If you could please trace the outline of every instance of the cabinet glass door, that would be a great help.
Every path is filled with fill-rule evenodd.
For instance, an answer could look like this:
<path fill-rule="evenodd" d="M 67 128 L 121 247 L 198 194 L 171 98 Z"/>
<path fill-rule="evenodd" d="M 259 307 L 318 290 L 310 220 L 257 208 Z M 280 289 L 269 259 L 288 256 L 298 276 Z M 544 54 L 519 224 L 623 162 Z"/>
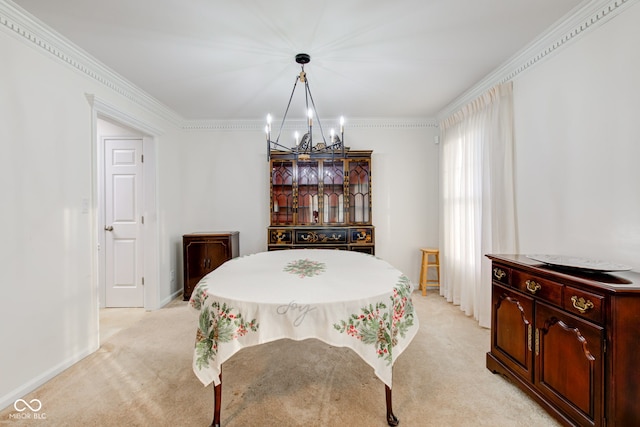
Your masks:
<path fill-rule="evenodd" d="M 343 161 L 332 160 L 328 160 L 323 163 L 322 209 L 322 222 L 326 224 L 341 224 L 345 223 L 344 179 L 344 166 Z"/>
<path fill-rule="evenodd" d="M 297 224 L 304 225 L 316 224 L 319 223 L 319 169 L 317 161 L 298 161 L 297 166 L 297 181 L 298 185 L 297 192 Z"/>
<path fill-rule="evenodd" d="M 349 221 L 353 224 L 369 224 L 371 220 L 370 215 L 370 165 L 368 160 L 349 160 Z"/>
<path fill-rule="evenodd" d="M 271 164 L 272 168 L 271 183 L 271 225 L 290 225 L 294 223 L 294 170 L 292 161 L 273 160 Z"/>

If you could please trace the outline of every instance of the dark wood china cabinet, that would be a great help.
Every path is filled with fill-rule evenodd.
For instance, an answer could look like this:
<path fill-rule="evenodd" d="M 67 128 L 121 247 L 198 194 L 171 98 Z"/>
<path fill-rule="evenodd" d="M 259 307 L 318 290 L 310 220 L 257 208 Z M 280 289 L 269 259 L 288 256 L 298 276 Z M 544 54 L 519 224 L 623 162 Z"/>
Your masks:
<path fill-rule="evenodd" d="M 564 426 L 631 426 L 640 423 L 640 316 L 640 274 L 628 271 L 608 273 L 564 269 L 535 261 L 523 255 L 488 255 L 492 262 L 492 306 L 491 349 L 486 359 L 487 368 L 508 378 L 538 402 Z"/>
<path fill-rule="evenodd" d="M 270 156 L 271 175 L 270 180 L 270 225 L 268 229 L 268 250 L 303 248 L 328 248 L 359 251 L 374 254 L 374 229 L 371 216 L 371 151 L 349 151 L 344 154 L 337 152 L 316 153 L 311 156 L 297 155 L 289 152 L 271 151 Z"/>

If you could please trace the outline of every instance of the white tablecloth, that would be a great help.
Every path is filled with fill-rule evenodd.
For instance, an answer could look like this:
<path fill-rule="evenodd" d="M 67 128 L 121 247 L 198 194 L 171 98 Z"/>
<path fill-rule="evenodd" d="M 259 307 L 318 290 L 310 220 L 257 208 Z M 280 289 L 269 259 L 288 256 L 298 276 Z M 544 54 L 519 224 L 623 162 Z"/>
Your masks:
<path fill-rule="evenodd" d="M 356 252 L 316 249 L 302 249 L 265 252 L 231 259 L 200 280 L 192 295 L 190 305 L 200 313 L 192 369 L 203 384 L 218 383 L 222 363 L 242 348 L 285 338 L 297 340 L 316 338 L 334 346 L 350 347 L 374 369 L 376 375 L 391 388 L 393 363 L 415 336 L 419 323 L 411 299 L 413 286 L 406 276 L 386 262 L 373 256 Z"/>

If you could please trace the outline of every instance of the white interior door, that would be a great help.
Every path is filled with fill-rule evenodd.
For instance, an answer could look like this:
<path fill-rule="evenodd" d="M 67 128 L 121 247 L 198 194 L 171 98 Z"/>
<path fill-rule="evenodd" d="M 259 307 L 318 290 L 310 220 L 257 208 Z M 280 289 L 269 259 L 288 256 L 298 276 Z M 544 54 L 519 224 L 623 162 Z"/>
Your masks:
<path fill-rule="evenodd" d="M 105 154 L 105 216 L 105 291 L 105 307 L 144 307 L 143 251 L 142 232 L 143 219 L 141 210 L 143 205 L 142 184 L 142 138 L 104 138 Z"/>

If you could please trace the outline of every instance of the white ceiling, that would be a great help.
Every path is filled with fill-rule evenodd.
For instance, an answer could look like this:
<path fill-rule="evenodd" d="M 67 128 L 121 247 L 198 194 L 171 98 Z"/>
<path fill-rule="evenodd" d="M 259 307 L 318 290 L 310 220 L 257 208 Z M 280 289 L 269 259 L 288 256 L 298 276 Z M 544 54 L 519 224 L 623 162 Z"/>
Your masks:
<path fill-rule="evenodd" d="M 305 68 L 319 117 L 416 118 L 433 117 L 455 99 L 573 11 L 590 1 L 582 0 L 322 0 L 313 2 L 286 0 L 14 0 L 15 3 L 119 74 L 186 119 L 263 119 L 268 112 L 277 117 L 283 114 L 300 68 L 293 58 L 300 52 L 311 54 L 311 61 Z M 293 103 L 289 117 L 303 116 L 304 103 Z M 296 99 L 303 88 L 298 85 Z"/>

